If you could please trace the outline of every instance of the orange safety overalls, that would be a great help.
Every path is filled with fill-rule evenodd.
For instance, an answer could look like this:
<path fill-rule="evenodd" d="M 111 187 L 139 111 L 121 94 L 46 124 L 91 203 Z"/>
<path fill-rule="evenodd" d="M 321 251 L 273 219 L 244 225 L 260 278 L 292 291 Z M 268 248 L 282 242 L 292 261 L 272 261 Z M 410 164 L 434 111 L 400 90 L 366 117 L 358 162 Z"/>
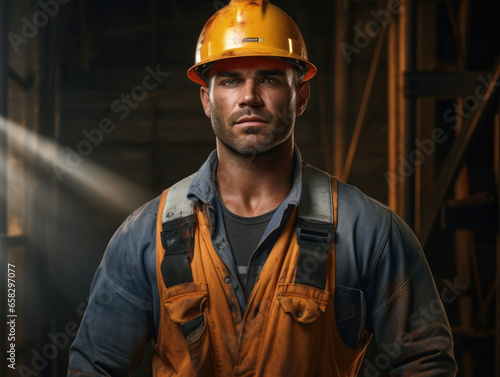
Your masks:
<path fill-rule="evenodd" d="M 157 223 L 157 271 L 161 308 L 160 323 L 153 355 L 153 375 L 157 377 L 178 376 L 256 376 L 317 377 L 333 376 L 340 377 L 357 376 L 369 339 L 365 339 L 359 349 L 352 349 L 343 342 L 337 330 L 334 312 L 335 277 L 335 243 L 330 238 L 324 258 L 309 256 L 302 268 L 322 264 L 325 268 L 324 287 L 319 288 L 297 280 L 301 259 L 297 232 L 302 203 L 308 201 L 309 211 L 304 217 L 311 223 L 324 221 L 324 216 L 315 214 L 327 207 L 334 232 L 337 221 L 337 179 L 304 163 L 303 168 L 303 190 L 300 207 L 293 210 L 260 273 L 248 301 L 247 311 L 241 314 L 236 296 L 230 283 L 226 265 L 217 254 L 211 239 L 211 225 L 207 206 L 193 202 L 190 210 L 179 209 L 179 202 L 186 201 L 186 190 L 173 194 L 169 204 L 169 193 L 175 186 L 164 192 L 161 199 Z M 175 241 L 163 238 L 161 231 L 171 217 L 176 218 L 178 230 L 188 245 L 188 252 L 173 258 L 187 258 L 187 262 L 179 262 L 179 265 L 189 266 L 188 271 L 180 272 L 189 275 L 187 281 L 181 277 L 165 277 L 161 270 L 166 248 L 175 248 Z M 191 215 L 192 231 L 185 224 Z M 163 279 L 171 279 L 168 288 Z"/>

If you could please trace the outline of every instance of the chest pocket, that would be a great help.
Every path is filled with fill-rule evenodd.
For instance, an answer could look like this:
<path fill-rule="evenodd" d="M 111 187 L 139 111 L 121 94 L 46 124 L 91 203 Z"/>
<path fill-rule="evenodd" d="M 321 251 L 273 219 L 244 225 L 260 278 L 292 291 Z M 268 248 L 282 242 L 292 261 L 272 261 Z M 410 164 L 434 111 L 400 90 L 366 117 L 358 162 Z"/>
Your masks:
<path fill-rule="evenodd" d="M 208 297 L 208 288 L 207 283 L 198 283 L 190 282 L 180 284 L 173 286 L 166 290 L 164 305 L 169 318 L 173 322 L 178 325 L 185 339 L 188 354 L 191 361 L 191 366 L 197 375 L 209 376 L 214 374 L 213 366 L 209 358 L 210 350 L 210 337 L 207 323 L 205 306 L 207 305 Z"/>
<path fill-rule="evenodd" d="M 290 315 L 298 322 L 304 324 L 310 324 L 317 320 L 326 310 L 329 293 L 317 288 L 309 286 L 297 284 L 280 284 L 278 288 L 278 293 L 277 298 L 284 312 Z"/>
<path fill-rule="evenodd" d="M 171 321 L 179 324 L 188 344 L 195 342 L 203 332 L 205 323 L 204 318 L 205 305 L 207 301 L 208 295 L 207 283 L 195 283 L 191 282 L 177 285 L 168 289 L 166 293 L 165 307 Z"/>

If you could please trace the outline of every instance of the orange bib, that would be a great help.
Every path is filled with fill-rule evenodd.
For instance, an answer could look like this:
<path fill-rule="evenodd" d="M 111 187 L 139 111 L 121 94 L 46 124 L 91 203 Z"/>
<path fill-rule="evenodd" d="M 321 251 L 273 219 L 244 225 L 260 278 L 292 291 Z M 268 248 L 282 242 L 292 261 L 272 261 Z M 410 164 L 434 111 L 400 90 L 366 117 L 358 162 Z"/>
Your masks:
<path fill-rule="evenodd" d="M 211 226 L 207 207 L 194 204 L 193 238 L 194 244 L 189 264 L 192 272 L 192 282 L 178 284 L 167 288 L 162 277 L 161 266 L 165 253 L 161 240 L 162 218 L 167 194 L 165 190 L 161 199 L 157 225 L 157 273 L 161 306 L 160 323 L 153 356 L 153 375 L 157 377 L 178 376 L 186 377 L 193 376 L 257 376 L 261 377 L 278 376 L 294 377 L 329 376 L 344 377 L 357 375 L 366 349 L 367 341 L 358 349 L 353 349 L 344 344 L 337 330 L 334 309 L 335 277 L 335 242 L 331 242 L 326 260 L 309 261 L 313 263 L 326 263 L 327 271 L 325 289 L 296 283 L 300 249 L 297 242 L 296 226 L 297 220 L 297 207 L 293 210 L 260 273 L 248 301 L 246 313 L 241 313 L 225 264 L 215 250 L 211 240 Z M 332 176 L 331 185 L 334 224 L 337 224 L 337 181 Z"/>

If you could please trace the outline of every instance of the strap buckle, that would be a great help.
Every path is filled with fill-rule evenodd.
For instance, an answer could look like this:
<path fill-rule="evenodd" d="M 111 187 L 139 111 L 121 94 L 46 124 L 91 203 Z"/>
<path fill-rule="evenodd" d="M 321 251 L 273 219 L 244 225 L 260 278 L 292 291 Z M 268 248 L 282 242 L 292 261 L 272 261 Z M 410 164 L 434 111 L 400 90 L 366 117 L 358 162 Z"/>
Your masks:
<path fill-rule="evenodd" d="M 297 228 L 297 236 L 298 242 L 303 242 L 312 243 L 320 245 L 321 244 L 325 244 L 329 247 L 333 239 L 333 234 L 330 232 L 324 232 L 316 230 L 300 228 Z"/>

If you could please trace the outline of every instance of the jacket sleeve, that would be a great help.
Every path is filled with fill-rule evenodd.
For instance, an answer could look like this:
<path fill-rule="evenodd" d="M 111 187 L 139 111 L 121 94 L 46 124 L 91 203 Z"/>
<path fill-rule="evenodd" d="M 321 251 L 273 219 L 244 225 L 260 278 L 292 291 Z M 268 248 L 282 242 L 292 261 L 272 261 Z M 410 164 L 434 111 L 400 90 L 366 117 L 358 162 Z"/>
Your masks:
<path fill-rule="evenodd" d="M 147 343 L 154 333 L 153 295 L 152 288 L 156 283 L 155 272 L 155 223 L 154 208 L 149 209 L 147 204 L 128 218 L 117 231 L 110 242 L 94 277 L 91 289 L 88 306 L 84 315 L 76 338 L 70 349 L 68 376 L 128 376 L 141 360 Z"/>
<path fill-rule="evenodd" d="M 455 376 L 457 369 L 453 353 L 453 343 L 451 331 L 442 302 L 420 244 L 411 230 L 404 222 L 391 212 L 389 212 L 390 218 L 384 240 L 376 254 L 366 287 L 366 293 L 368 312 L 368 325 L 373 332 L 378 348 L 378 353 L 373 360 L 366 360 L 365 364 L 377 369 L 390 368 L 390 376 L 412 376 L 439 377 Z"/>

